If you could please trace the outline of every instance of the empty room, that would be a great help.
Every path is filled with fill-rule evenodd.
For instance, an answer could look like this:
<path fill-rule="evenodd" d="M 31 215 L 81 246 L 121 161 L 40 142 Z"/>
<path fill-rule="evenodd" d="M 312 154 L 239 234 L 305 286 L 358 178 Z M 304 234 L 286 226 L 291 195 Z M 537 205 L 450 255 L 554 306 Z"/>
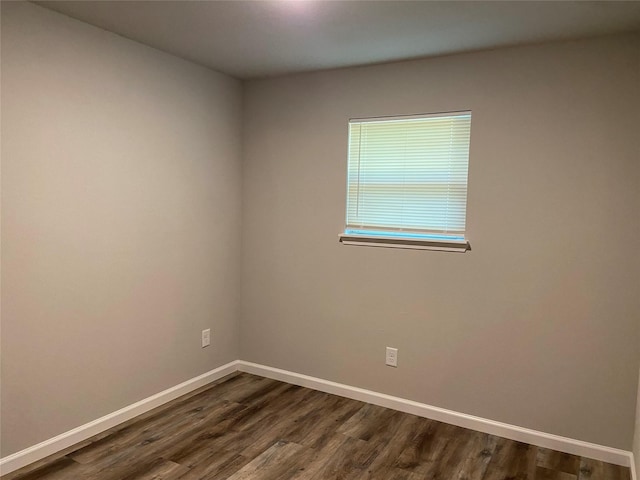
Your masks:
<path fill-rule="evenodd" d="M 1 1 L 1 282 L 0 473 L 2 480 L 640 480 L 640 1 L 565 2 L 272 0 L 266 1 Z"/>

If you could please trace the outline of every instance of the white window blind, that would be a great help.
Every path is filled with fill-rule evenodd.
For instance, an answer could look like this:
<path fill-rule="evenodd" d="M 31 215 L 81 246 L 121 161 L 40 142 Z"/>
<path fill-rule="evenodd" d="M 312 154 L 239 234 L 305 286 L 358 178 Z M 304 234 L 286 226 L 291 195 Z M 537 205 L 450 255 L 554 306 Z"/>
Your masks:
<path fill-rule="evenodd" d="M 345 234 L 382 235 L 393 238 L 431 238 L 457 241 L 464 240 L 465 234 L 471 111 L 417 116 L 364 119 L 353 119 L 349 123 L 348 183 L 346 225 Z"/>

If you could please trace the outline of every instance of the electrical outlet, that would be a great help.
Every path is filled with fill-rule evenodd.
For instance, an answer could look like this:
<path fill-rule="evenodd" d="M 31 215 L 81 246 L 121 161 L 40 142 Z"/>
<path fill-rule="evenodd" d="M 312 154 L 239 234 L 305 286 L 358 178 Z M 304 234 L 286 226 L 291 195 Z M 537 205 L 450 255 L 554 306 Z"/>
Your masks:
<path fill-rule="evenodd" d="M 397 367 L 398 353 L 398 348 L 386 347 L 386 365 L 388 366 Z"/>
<path fill-rule="evenodd" d="M 202 339 L 202 348 L 206 347 L 210 345 L 210 329 L 206 329 L 202 331 L 201 341 Z"/>

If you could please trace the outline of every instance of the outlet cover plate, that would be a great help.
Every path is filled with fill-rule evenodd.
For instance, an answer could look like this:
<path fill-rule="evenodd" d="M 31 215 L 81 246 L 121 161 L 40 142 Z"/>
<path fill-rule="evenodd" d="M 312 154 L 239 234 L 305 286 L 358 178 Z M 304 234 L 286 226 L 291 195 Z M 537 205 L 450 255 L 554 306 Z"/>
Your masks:
<path fill-rule="evenodd" d="M 210 333 L 210 329 L 206 329 L 202 331 L 202 338 L 201 336 L 202 344 L 202 348 L 204 348 L 210 345 L 210 337 L 211 339 Z"/>
<path fill-rule="evenodd" d="M 398 349 L 396 348 L 390 347 L 386 347 L 386 365 L 388 366 L 397 367 L 398 353 Z"/>

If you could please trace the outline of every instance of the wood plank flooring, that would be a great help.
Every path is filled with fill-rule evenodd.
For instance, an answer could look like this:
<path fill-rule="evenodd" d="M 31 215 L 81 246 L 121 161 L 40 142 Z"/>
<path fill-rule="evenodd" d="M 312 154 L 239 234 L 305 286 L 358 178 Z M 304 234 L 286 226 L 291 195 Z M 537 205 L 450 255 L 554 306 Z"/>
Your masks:
<path fill-rule="evenodd" d="M 324 393 L 243 373 L 222 380 L 145 414 L 33 465 L 4 476 L 2 480 L 319 480 L 325 479 L 360 480 L 630 480 L 630 469 L 533 446 Z"/>

